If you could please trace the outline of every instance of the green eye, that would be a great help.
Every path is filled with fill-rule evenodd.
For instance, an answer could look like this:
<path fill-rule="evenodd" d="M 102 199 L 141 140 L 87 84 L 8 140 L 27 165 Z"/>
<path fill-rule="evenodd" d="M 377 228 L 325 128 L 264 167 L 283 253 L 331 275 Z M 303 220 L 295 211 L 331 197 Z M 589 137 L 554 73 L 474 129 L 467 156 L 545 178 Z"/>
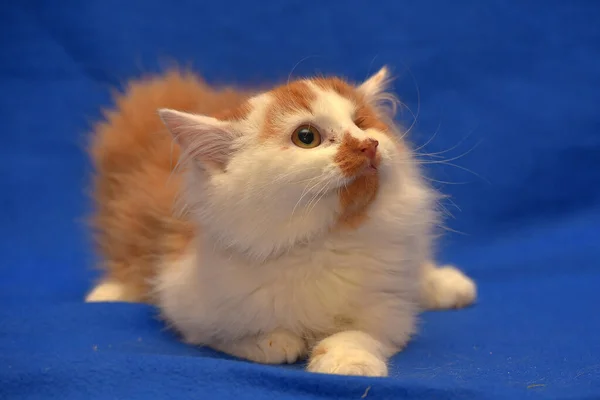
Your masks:
<path fill-rule="evenodd" d="M 295 130 L 292 136 L 292 141 L 295 145 L 299 147 L 308 149 L 316 147 L 321 144 L 321 136 L 319 132 L 315 127 L 308 125 L 302 125 Z"/>

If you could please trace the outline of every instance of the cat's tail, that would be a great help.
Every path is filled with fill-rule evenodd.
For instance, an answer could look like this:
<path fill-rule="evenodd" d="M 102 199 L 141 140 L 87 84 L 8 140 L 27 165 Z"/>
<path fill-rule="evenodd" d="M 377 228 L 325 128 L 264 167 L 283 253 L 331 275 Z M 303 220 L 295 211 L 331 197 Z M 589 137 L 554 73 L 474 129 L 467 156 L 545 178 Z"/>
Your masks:
<path fill-rule="evenodd" d="M 103 275 L 99 284 L 88 296 L 89 301 L 149 301 L 150 283 L 156 274 L 161 260 L 181 253 L 193 235 L 192 224 L 173 214 L 173 205 L 179 191 L 181 178 L 173 172 L 179 156 L 179 150 L 157 115 L 157 109 L 166 107 L 190 111 L 198 109 L 198 103 L 210 100 L 215 92 L 198 78 L 189 73 L 172 71 L 164 75 L 141 79 L 130 83 L 126 90 L 115 97 L 115 108 L 104 113 L 105 118 L 96 125 L 90 139 L 89 151 L 94 167 L 91 196 L 94 204 L 94 210 L 89 220 Z"/>

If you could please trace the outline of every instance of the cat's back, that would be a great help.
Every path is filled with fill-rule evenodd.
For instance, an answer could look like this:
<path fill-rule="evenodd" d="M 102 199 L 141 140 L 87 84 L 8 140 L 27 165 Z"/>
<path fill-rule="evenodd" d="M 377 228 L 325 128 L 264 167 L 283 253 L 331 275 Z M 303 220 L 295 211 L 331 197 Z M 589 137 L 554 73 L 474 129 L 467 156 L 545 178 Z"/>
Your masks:
<path fill-rule="evenodd" d="M 89 150 L 95 170 L 92 192 L 95 208 L 91 221 L 97 249 L 102 259 L 101 267 L 106 270 L 108 278 L 120 281 L 132 289 L 131 300 L 142 300 L 146 298 L 147 286 L 146 281 L 153 276 L 158 257 L 171 256 L 177 257 L 192 237 L 193 231 L 190 223 L 173 215 L 173 204 L 179 190 L 181 176 L 174 172 L 180 153 L 179 147 L 175 144 L 157 114 L 158 108 L 169 108 L 205 114 L 218 114 L 237 106 L 247 98 L 247 94 L 230 89 L 216 90 L 191 73 L 172 71 L 163 75 L 146 78 L 131 82 L 123 93 L 116 96 L 114 108 L 104 112 L 104 120 L 98 123 L 93 131 Z"/>
<path fill-rule="evenodd" d="M 131 81 L 124 92 L 115 96 L 115 107 L 104 112 L 104 120 L 96 125 L 92 138 L 90 152 L 98 173 L 113 173 L 117 170 L 127 172 L 144 165 L 152 164 L 164 170 L 171 170 L 179 155 L 179 147 L 172 143 L 171 137 L 159 118 L 157 110 L 161 108 L 169 108 L 209 115 L 214 115 L 236 107 L 248 98 L 246 93 L 227 88 L 222 90 L 217 90 L 208 85 L 196 75 L 175 70 L 164 74 Z"/>

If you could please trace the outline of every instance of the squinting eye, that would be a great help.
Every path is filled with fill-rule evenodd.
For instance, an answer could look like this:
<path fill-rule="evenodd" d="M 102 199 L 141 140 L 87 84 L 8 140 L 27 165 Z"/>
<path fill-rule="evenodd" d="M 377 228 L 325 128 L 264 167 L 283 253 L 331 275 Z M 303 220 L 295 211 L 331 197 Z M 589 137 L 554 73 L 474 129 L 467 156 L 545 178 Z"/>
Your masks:
<path fill-rule="evenodd" d="M 364 129 L 364 125 L 365 119 L 363 116 L 357 116 L 359 117 L 355 117 L 354 121 L 353 121 L 355 125 L 361 129 Z"/>
<path fill-rule="evenodd" d="M 313 148 L 319 146 L 321 143 L 321 136 L 319 132 L 315 127 L 308 125 L 302 125 L 296 129 L 292 135 L 292 142 L 297 146 L 303 148 Z"/>

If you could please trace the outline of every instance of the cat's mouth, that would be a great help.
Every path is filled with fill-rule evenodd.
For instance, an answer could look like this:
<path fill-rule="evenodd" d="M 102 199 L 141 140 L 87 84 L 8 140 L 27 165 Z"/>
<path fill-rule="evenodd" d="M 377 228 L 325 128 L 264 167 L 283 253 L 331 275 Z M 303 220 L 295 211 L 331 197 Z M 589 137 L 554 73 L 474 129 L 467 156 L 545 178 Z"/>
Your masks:
<path fill-rule="evenodd" d="M 359 176 L 364 175 L 373 175 L 378 173 L 378 169 L 381 162 L 381 157 L 378 153 L 377 156 L 373 158 L 366 161 L 365 166 L 359 174 Z"/>
<path fill-rule="evenodd" d="M 374 165 L 370 164 L 369 165 L 365 167 L 359 175 L 360 176 L 368 176 L 377 174 L 378 170 Z"/>

